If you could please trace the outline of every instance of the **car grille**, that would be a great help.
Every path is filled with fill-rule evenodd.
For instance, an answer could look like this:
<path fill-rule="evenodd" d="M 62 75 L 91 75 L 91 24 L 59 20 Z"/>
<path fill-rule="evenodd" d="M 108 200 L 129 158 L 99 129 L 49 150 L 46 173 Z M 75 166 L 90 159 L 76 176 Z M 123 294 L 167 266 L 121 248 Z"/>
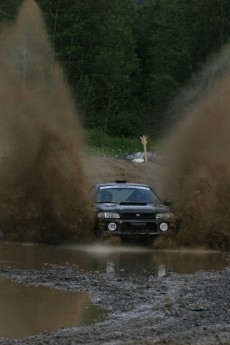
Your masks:
<path fill-rule="evenodd" d="M 123 223 L 121 227 L 121 233 L 128 234 L 140 234 L 140 233 L 144 234 L 153 233 L 157 233 L 156 223 L 146 223 L 143 227 L 135 226 L 134 226 L 130 223 Z"/>
<path fill-rule="evenodd" d="M 120 214 L 121 218 L 126 219 L 155 219 L 155 213 L 149 212 L 150 213 L 144 212 L 146 213 L 142 212 L 136 212 L 132 213 L 128 212 L 130 213 L 122 213 Z"/>

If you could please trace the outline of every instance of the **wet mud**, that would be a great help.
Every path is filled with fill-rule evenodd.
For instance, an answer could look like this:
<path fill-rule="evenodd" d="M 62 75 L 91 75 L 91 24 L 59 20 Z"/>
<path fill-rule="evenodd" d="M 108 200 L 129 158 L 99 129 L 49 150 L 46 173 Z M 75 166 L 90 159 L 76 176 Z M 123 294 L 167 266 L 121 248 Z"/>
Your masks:
<path fill-rule="evenodd" d="M 113 181 L 120 178 L 136 182 L 146 182 L 157 188 L 161 197 L 170 197 L 174 202 L 174 208 L 182 220 L 181 230 L 176 238 L 166 236 L 155 243 L 158 248 L 182 246 L 204 246 L 214 249 L 230 249 L 229 211 L 230 185 L 229 133 L 230 125 L 229 117 L 230 67 L 229 60 L 230 50 L 229 45 L 208 64 L 192 84 L 175 99 L 173 107 L 174 116 L 180 119 L 175 127 L 164 142 L 164 165 L 160 165 L 149 163 L 149 166 L 135 167 L 124 161 L 106 158 L 88 157 L 91 162 L 84 161 L 81 154 L 84 143 L 81 133 L 81 126 L 75 103 L 60 66 L 56 60 L 55 53 L 47 36 L 46 27 L 41 13 L 34 0 L 25 0 L 19 8 L 15 22 L 2 25 L 0 33 L 0 99 L 1 103 L 0 118 L 0 195 L 1 199 L 0 212 L 0 238 L 15 241 L 32 241 L 58 243 L 66 240 L 83 241 L 88 240 L 92 235 L 92 222 L 93 214 L 87 194 L 90 182 L 100 182 Z"/>
<path fill-rule="evenodd" d="M 105 273 L 80 271 L 68 265 L 58 266 L 53 265 L 40 270 L 27 270 L 0 268 L 0 279 L 9 279 L 14 282 L 38 286 L 43 286 L 68 291 L 89 291 L 94 304 L 107 310 L 108 314 L 106 321 L 98 322 L 88 326 L 61 329 L 52 333 L 45 332 L 32 336 L 19 339 L 12 339 L 8 338 L 0 339 L 0 344 L 10 345 L 15 344 L 31 345 L 36 344 L 83 344 L 92 345 L 149 344 L 187 344 L 191 345 L 230 344 L 229 282 L 230 268 L 217 272 L 198 272 L 193 275 L 179 275 L 172 273 L 162 278 L 151 275 L 141 277 L 133 275 L 125 276 L 116 276 Z"/>
<path fill-rule="evenodd" d="M 162 184 L 162 191 L 173 199 L 175 208 L 180 212 L 183 220 L 183 225 L 176 241 L 178 245 L 205 245 L 211 248 L 230 249 L 230 211 L 229 207 L 230 191 L 230 161 L 229 157 L 230 137 L 230 66 L 229 62 L 230 52 L 229 44 L 215 57 L 205 67 L 189 87 L 174 100 L 174 116 L 179 118 L 177 125 L 171 132 L 164 144 L 165 154 L 167 163 Z"/>
<path fill-rule="evenodd" d="M 0 195 L 1 199 L 0 212 L 1 234 L 3 238 L 15 241 L 45 241 L 55 243 L 66 238 L 87 238 L 91 227 L 91 210 L 86 196 L 87 186 L 81 161 L 81 152 L 83 145 L 82 131 L 76 107 L 71 93 L 60 66 L 56 61 L 54 52 L 47 36 L 45 24 L 38 6 L 33 0 L 24 0 L 18 11 L 15 22 L 2 25 L 0 36 L 0 100 L 1 104 L 0 117 Z"/>

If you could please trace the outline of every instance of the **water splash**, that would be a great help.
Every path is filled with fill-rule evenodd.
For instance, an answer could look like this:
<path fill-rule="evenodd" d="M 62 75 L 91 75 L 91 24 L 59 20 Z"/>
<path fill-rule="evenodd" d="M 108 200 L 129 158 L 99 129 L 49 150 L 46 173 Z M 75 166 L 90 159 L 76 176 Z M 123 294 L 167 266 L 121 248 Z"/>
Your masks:
<path fill-rule="evenodd" d="M 44 22 L 40 11 L 34 0 L 25 0 L 19 10 L 15 22 L 3 25 L 0 36 L 0 192 L 0 228 L 5 238 L 20 240 L 24 239 L 55 241 L 60 238 L 83 238 L 88 236 L 91 220 L 91 212 L 85 192 L 87 188 L 82 169 L 80 153 L 83 147 L 79 120 L 73 99 L 61 69 L 55 60 L 54 52 L 48 39 Z"/>
<path fill-rule="evenodd" d="M 195 83 L 178 97 L 177 114 L 182 114 L 182 118 L 166 142 L 165 147 L 169 163 L 166 172 L 166 183 L 161 189 L 170 193 L 175 202 L 176 209 L 180 210 L 183 221 L 182 228 L 176 240 L 178 244 L 187 245 L 204 245 L 213 248 L 230 249 L 230 243 L 230 134 L 230 46 L 226 46 L 215 59 L 206 66 Z"/>

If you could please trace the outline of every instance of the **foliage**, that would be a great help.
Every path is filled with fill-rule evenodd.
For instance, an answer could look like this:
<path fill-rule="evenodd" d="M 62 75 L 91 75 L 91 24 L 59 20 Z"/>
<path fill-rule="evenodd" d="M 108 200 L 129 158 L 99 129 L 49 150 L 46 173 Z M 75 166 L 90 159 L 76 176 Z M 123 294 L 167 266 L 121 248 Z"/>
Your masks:
<path fill-rule="evenodd" d="M 21 0 L 9 0 L 7 1 L 1 1 L 0 6 L 0 20 L 11 20 L 14 18 L 16 10 L 21 3 Z"/>
<path fill-rule="evenodd" d="M 66 0 L 37 0 L 47 22 L 48 32 L 58 58 L 65 71 L 69 82 L 76 98 L 84 126 L 88 129 L 98 129 L 112 136 L 123 136 L 127 137 L 138 136 L 147 131 L 155 138 L 160 136 L 168 119 L 167 108 L 170 101 L 192 78 L 196 78 L 197 73 L 211 55 L 216 52 L 229 40 L 230 30 L 230 2 L 226 0 L 169 0 L 145 0 L 141 1 L 131 0 L 80 0 L 76 1 Z M 9 0 L 0 2 L 0 21 L 14 19 L 15 12 L 22 0 Z"/>
<path fill-rule="evenodd" d="M 120 137 L 113 137 L 106 134 L 101 130 L 98 129 L 86 130 L 86 135 L 89 147 L 89 152 L 95 154 L 107 156 L 122 157 L 128 154 L 135 152 L 143 151 L 143 147 L 139 137 L 135 138 Z M 149 150 L 153 150 L 153 144 L 151 138 L 148 142 L 148 146 Z"/>
<path fill-rule="evenodd" d="M 117 135 L 133 135 L 139 126 L 133 121 L 133 131 L 125 133 L 127 118 L 132 120 L 136 110 L 135 102 L 130 103 L 134 96 L 136 85 L 133 81 L 133 77 L 138 73 L 138 61 L 135 52 L 135 39 L 132 32 L 132 28 L 135 17 L 136 6 L 134 1 L 126 0 L 93 0 L 73 2 L 69 0 L 63 1 L 53 1 L 49 2 L 52 7 L 52 14 L 47 13 L 47 17 L 50 27 L 56 28 L 51 31 L 56 49 L 59 53 L 59 58 L 66 70 L 70 82 L 77 96 L 77 100 L 80 105 L 82 119 L 85 125 L 90 128 L 98 127 L 107 132 L 115 128 Z M 47 9 L 47 1 L 39 0 L 42 8 Z M 125 114 L 118 123 L 117 118 L 121 112 Z"/>
<path fill-rule="evenodd" d="M 161 117 L 163 125 L 165 121 L 162 115 L 170 99 L 173 98 L 196 73 L 202 66 L 213 52 L 219 50 L 222 45 L 229 39 L 229 27 L 230 23 L 227 19 L 230 11 L 230 4 L 225 0 L 221 2 L 215 0 L 209 1 L 191 0 L 193 1 L 181 0 L 145 0 L 146 6 L 140 7 L 138 19 L 138 25 L 136 29 L 136 34 L 138 45 L 138 54 L 141 58 L 141 77 L 142 97 L 146 110 L 154 116 L 147 119 L 156 127 Z"/>

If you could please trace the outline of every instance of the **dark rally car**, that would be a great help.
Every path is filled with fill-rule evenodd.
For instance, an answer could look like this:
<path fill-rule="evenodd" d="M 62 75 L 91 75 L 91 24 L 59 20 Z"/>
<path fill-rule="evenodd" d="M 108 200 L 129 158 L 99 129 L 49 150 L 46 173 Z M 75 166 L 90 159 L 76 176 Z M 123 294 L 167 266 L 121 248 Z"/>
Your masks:
<path fill-rule="evenodd" d="M 94 230 L 96 236 L 101 237 L 112 235 L 123 237 L 153 237 L 169 231 L 176 233 L 178 227 L 178 223 L 175 216 L 170 209 L 170 202 L 168 201 L 162 203 L 150 186 L 144 184 L 128 183 L 125 181 L 117 181 L 114 183 L 99 184 L 92 188 L 95 204 L 95 226 Z"/>

